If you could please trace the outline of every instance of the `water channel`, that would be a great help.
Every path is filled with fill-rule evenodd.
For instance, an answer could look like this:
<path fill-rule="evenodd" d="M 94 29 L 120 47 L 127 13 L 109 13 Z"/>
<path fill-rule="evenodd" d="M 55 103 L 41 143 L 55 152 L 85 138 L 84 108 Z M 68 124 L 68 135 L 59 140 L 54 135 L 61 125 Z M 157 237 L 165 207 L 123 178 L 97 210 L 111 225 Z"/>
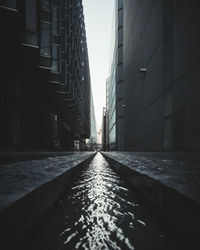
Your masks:
<path fill-rule="evenodd" d="M 124 250 L 128 249 L 143 250 L 173 250 L 177 249 L 173 242 L 165 234 L 161 224 L 137 199 L 133 191 L 129 189 L 122 179 L 115 173 L 99 152 L 88 166 L 84 167 L 76 176 L 71 187 L 61 198 L 37 230 L 32 233 L 31 239 L 26 244 L 25 249 L 33 250 L 54 250 L 87 249 L 91 250 L 102 249 L 120 249 Z"/>

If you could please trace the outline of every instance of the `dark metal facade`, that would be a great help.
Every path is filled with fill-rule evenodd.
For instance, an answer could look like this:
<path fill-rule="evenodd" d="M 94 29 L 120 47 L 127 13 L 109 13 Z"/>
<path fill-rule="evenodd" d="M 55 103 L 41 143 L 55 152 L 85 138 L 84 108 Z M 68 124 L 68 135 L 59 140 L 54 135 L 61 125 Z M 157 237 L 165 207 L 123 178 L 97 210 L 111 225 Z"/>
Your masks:
<path fill-rule="evenodd" d="M 123 62 L 125 98 L 124 125 L 124 150 L 173 150 L 200 151 L 200 100 L 200 56 L 199 1 L 193 0 L 178 1 L 180 0 L 143 1 L 125 0 L 123 8 L 123 20 L 124 24 L 123 37 Z"/>
<path fill-rule="evenodd" d="M 0 144 L 1 150 L 11 150 L 54 149 L 73 150 L 75 140 L 80 142 L 80 145 L 84 145 L 85 141 L 90 135 L 90 77 L 87 46 L 82 1 L 64 0 L 59 1 L 53 0 L 27 0 L 19 1 L 4 1 L 0 3 L 1 31 L 1 45 L 0 49 L 1 57 L 1 80 L 0 89 L 1 105 L 0 109 L 1 115 L 0 126 Z"/>
<path fill-rule="evenodd" d="M 200 100 L 200 55 L 199 2 L 195 0 L 162 0 L 158 1 L 154 0 L 145 1 L 125 0 L 116 0 L 115 21 L 115 44 L 108 98 L 109 126 L 116 129 L 114 144 L 111 144 L 112 134 L 112 129 L 109 129 L 110 150 L 165 151 L 200 151 Z M 112 123 L 112 114 L 116 114 L 114 118 Z"/>

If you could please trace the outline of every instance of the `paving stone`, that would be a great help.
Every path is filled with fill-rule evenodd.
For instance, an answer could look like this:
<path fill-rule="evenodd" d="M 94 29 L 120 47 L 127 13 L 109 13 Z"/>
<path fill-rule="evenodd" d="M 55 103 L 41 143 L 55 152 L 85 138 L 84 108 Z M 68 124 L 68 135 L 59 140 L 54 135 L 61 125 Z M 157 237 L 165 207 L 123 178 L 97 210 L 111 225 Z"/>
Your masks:
<path fill-rule="evenodd" d="M 179 232 L 182 238 L 185 237 L 194 247 L 199 246 L 195 249 L 200 249 L 199 237 L 200 227 L 200 164 L 189 161 L 182 161 L 172 160 L 167 157 L 166 159 L 162 158 L 152 157 L 134 154 L 134 152 L 103 152 L 103 154 L 108 161 L 114 168 L 129 184 L 135 188 L 145 197 L 148 202 L 154 209 L 175 232 Z"/>
<path fill-rule="evenodd" d="M 90 161 L 95 154 L 90 152 L 86 152 L 82 153 L 76 153 L 66 156 L 52 157 L 39 160 L 34 160 L 14 163 L 7 165 L 0 165 L 0 222 L 1 246 L 3 250 L 10 249 L 25 236 L 26 232 L 32 228 L 42 217 L 45 213 L 54 203 L 59 197 L 63 190 L 70 186 L 72 176 L 75 170 Z"/>

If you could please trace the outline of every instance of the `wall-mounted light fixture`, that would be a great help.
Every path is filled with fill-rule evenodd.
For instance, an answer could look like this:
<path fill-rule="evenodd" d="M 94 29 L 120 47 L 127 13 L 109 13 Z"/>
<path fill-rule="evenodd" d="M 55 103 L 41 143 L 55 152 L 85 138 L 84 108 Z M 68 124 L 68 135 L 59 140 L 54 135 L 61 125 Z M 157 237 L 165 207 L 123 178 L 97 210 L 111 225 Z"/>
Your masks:
<path fill-rule="evenodd" d="M 143 73 L 145 73 L 147 70 L 147 68 L 140 68 L 140 72 Z"/>

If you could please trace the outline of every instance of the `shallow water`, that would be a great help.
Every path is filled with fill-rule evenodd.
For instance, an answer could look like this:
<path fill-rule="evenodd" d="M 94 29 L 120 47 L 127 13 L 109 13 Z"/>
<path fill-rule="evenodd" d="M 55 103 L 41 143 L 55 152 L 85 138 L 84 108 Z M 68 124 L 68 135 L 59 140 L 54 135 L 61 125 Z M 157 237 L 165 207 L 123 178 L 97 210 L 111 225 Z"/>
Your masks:
<path fill-rule="evenodd" d="M 89 165 L 81 170 L 75 179 L 70 189 L 66 192 L 46 219 L 40 226 L 39 230 L 33 232 L 31 241 L 26 245 L 26 249 L 38 249 L 48 250 L 52 249 L 56 250 L 71 249 L 126 249 L 164 250 L 166 249 L 171 250 L 176 249 L 173 244 L 163 233 L 162 227 L 149 211 L 138 202 L 133 193 L 113 170 L 99 152 Z"/>

